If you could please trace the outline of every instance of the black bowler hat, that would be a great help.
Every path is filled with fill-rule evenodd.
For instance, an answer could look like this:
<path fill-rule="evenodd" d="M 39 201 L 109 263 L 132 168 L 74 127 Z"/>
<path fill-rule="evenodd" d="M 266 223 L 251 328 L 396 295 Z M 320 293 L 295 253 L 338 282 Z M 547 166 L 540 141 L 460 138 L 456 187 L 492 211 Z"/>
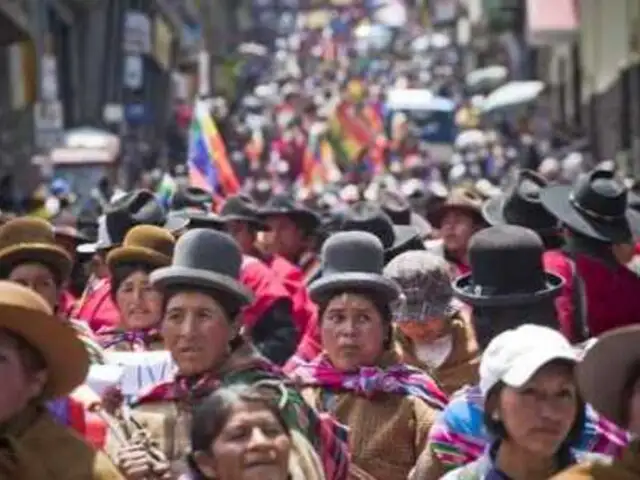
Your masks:
<path fill-rule="evenodd" d="M 541 192 L 549 184 L 545 179 L 534 172 L 529 170 L 521 170 L 513 186 L 506 193 L 491 198 L 484 204 L 482 212 L 485 219 L 490 225 L 517 225 L 532 229 L 543 236 L 559 232 L 559 221 L 544 208 L 540 199 Z"/>
<path fill-rule="evenodd" d="M 239 221 L 248 223 L 258 230 L 264 231 L 269 229 L 268 227 L 260 217 L 260 213 L 258 209 L 251 199 L 242 195 L 234 195 L 227 198 L 221 208 L 219 213 L 220 217 L 223 222 L 234 221 Z"/>
<path fill-rule="evenodd" d="M 603 242 L 616 243 L 625 243 L 630 241 L 634 234 L 640 233 L 640 216 L 628 207 L 628 190 L 624 184 L 615 177 L 615 173 L 607 169 L 595 169 L 590 172 L 579 177 L 573 186 L 557 185 L 549 186 L 542 191 L 540 196 L 543 206 L 569 228 L 583 235 Z"/>
<path fill-rule="evenodd" d="M 212 211 L 213 205 L 213 198 L 211 193 L 204 189 L 197 187 L 188 186 L 179 188 L 172 197 L 170 204 L 170 210 L 169 218 L 175 218 L 180 219 L 185 222 L 185 227 L 189 229 L 203 228 L 217 230 L 223 229 L 224 223 L 220 216 L 216 214 Z"/>
<path fill-rule="evenodd" d="M 161 289 L 176 286 L 204 287 L 219 292 L 227 299 L 240 306 L 248 304 L 253 300 L 252 294 L 240 281 L 240 272 L 242 264 L 242 254 L 239 247 L 232 237 L 225 233 L 206 229 L 195 229 L 189 231 L 179 238 L 175 245 L 171 266 L 158 269 L 151 273 L 150 280 L 153 285 Z"/>
<path fill-rule="evenodd" d="M 262 219 L 275 216 L 285 216 L 291 218 L 291 220 L 307 232 L 312 232 L 321 225 L 321 217 L 311 210 L 304 206 L 299 204 L 292 198 L 288 195 L 284 194 L 278 194 L 272 196 L 258 213 Z"/>
<path fill-rule="evenodd" d="M 353 290 L 371 292 L 375 297 L 387 302 L 391 302 L 397 299 L 400 293 L 400 288 L 397 283 L 383 275 L 384 261 L 384 249 L 379 239 L 371 233 L 358 231 L 339 232 L 329 237 L 324 244 L 321 253 L 321 277 L 310 284 L 309 291 L 311 298 L 317 302 L 325 301 L 337 293 Z"/>
<path fill-rule="evenodd" d="M 472 236 L 469 246 L 469 256 L 471 273 L 458 277 L 454 282 L 453 287 L 455 296 L 469 305 L 482 307 L 530 305 L 554 298 L 560 294 L 564 282 L 562 278 L 544 270 L 542 258 L 544 251 L 543 243 L 539 236 L 531 230 L 523 227 L 511 225 L 488 227 Z"/>

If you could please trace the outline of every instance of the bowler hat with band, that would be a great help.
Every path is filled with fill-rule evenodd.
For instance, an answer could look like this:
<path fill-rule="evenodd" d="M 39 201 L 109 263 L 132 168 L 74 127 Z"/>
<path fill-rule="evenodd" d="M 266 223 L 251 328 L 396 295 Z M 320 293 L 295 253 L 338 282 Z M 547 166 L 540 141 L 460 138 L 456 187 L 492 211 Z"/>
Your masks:
<path fill-rule="evenodd" d="M 53 227 L 46 220 L 30 217 L 19 217 L 8 222 L 0 227 L 0 275 L 6 276 L 13 267 L 25 262 L 36 262 L 41 263 L 51 268 L 61 281 L 65 281 L 70 275 L 73 263 L 70 255 L 63 247 L 57 244 Z"/>
<path fill-rule="evenodd" d="M 593 239 L 610 243 L 627 243 L 640 232 L 640 215 L 628 208 L 628 191 L 624 184 L 615 177 L 615 173 L 606 169 L 596 169 L 579 177 L 573 186 L 555 185 L 547 187 L 542 191 L 540 196 L 543 206 L 570 229 Z"/>
<path fill-rule="evenodd" d="M 253 203 L 250 198 L 240 195 L 234 195 L 229 197 L 228 197 L 222 206 L 219 213 L 220 217 L 223 222 L 238 221 L 247 223 L 260 231 L 264 231 L 269 229 L 268 227 L 260 217 L 259 209 Z"/>
<path fill-rule="evenodd" d="M 503 194 L 490 198 L 484 205 L 482 211 L 485 220 L 491 225 L 519 225 L 533 230 L 542 235 L 550 234 L 559 232 L 559 223 L 555 216 L 548 212 L 542 204 L 540 197 L 541 192 L 549 184 L 546 180 L 531 170 L 523 170 L 519 172 L 515 183 Z"/>
<path fill-rule="evenodd" d="M 203 288 L 210 289 L 218 292 L 235 305 L 243 306 L 252 302 L 254 296 L 240 281 L 240 272 L 243 260 L 241 251 L 234 239 L 225 233 L 207 229 L 195 229 L 189 231 L 180 237 L 176 243 L 171 265 L 154 271 L 150 276 L 151 283 L 162 290 L 173 286 Z"/>
<path fill-rule="evenodd" d="M 76 332 L 71 325 L 60 320 L 41 296 L 32 290 L 14 282 L 0 281 L 0 330 L 7 331 L 22 339 L 40 354 L 46 366 L 47 379 L 42 398 L 48 400 L 65 396 L 85 381 L 89 367 L 89 357 L 84 344 L 78 337 Z"/>
<path fill-rule="evenodd" d="M 400 294 L 400 288 L 396 282 L 383 276 L 384 260 L 384 249 L 379 239 L 371 233 L 359 231 L 338 232 L 328 238 L 323 245 L 321 253 L 321 277 L 310 284 L 309 291 L 311 298 L 317 303 L 328 300 L 334 294 L 351 290 L 371 292 L 376 298 L 386 302 L 391 302 L 397 299 Z"/>
<path fill-rule="evenodd" d="M 470 305 L 482 307 L 530 305 L 557 297 L 561 292 L 564 282 L 562 278 L 544 270 L 542 259 L 544 248 L 542 241 L 536 233 L 527 228 L 511 225 L 503 225 L 484 229 L 473 235 L 469 245 L 469 257 L 471 273 L 458 277 L 453 284 L 454 295 L 460 300 Z"/>
<path fill-rule="evenodd" d="M 295 223 L 306 231 L 311 233 L 317 229 L 321 224 L 321 217 L 311 210 L 304 206 L 299 204 L 292 198 L 289 195 L 283 194 L 272 195 L 263 208 L 259 211 L 259 215 L 263 220 L 269 217 L 278 216 L 284 216 L 288 217 Z"/>
<path fill-rule="evenodd" d="M 137 263 L 148 265 L 153 268 L 158 268 L 165 267 L 171 264 L 175 242 L 174 236 L 167 230 L 163 228 L 151 225 L 140 225 L 131 229 L 127 234 L 121 246 L 116 248 L 109 253 L 107 257 L 107 265 L 112 270 L 118 266 L 125 264 Z"/>

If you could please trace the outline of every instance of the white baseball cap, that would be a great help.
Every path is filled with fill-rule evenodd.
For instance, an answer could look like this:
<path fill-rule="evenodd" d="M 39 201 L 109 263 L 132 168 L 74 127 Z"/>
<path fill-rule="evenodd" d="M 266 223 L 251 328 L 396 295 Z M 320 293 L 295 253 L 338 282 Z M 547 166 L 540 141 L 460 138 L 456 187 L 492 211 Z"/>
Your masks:
<path fill-rule="evenodd" d="M 480 365 L 480 388 L 485 399 L 494 386 L 501 382 L 516 389 L 525 385 L 541 367 L 555 360 L 566 360 L 577 364 L 579 356 L 577 352 L 563 335 L 557 331 L 547 327 L 529 324 L 503 332 L 492 340 L 483 354 Z"/>

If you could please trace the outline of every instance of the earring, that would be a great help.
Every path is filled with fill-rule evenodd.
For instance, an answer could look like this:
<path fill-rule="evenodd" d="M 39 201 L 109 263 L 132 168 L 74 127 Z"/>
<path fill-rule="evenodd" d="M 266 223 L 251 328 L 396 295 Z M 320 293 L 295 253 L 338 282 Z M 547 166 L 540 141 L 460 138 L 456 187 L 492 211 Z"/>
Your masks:
<path fill-rule="evenodd" d="M 496 422 L 499 422 L 500 420 L 500 415 L 498 411 L 494 411 L 491 416 L 492 420 Z"/>

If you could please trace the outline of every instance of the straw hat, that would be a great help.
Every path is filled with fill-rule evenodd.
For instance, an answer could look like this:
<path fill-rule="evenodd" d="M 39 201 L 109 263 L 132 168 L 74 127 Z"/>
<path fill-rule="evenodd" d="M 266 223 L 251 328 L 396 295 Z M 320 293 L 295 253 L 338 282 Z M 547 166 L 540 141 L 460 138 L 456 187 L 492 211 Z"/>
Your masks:
<path fill-rule="evenodd" d="M 167 230 L 161 227 L 150 225 L 141 225 L 135 227 L 128 232 L 124 239 L 122 246 L 115 249 L 108 254 L 107 259 L 107 264 L 111 270 L 122 264 L 129 263 L 138 263 L 147 264 L 152 267 L 157 268 L 169 266 L 171 263 L 175 241 L 173 235 Z"/>
<path fill-rule="evenodd" d="M 22 338 L 42 355 L 47 367 L 48 381 L 44 391 L 45 400 L 66 395 L 83 382 L 88 372 L 89 360 L 87 350 L 71 326 L 59 320 L 42 297 L 33 291 L 14 282 L 0 281 L 0 328 L 8 331 Z"/>
<path fill-rule="evenodd" d="M 72 269 L 73 261 L 65 249 L 57 244 L 53 227 L 46 221 L 42 219 L 26 217 L 21 217 L 10 221 L 0 227 L 0 264 L 5 275 L 15 266 L 25 262 L 35 262 L 42 263 L 51 268 L 64 280 L 68 278 Z"/>

